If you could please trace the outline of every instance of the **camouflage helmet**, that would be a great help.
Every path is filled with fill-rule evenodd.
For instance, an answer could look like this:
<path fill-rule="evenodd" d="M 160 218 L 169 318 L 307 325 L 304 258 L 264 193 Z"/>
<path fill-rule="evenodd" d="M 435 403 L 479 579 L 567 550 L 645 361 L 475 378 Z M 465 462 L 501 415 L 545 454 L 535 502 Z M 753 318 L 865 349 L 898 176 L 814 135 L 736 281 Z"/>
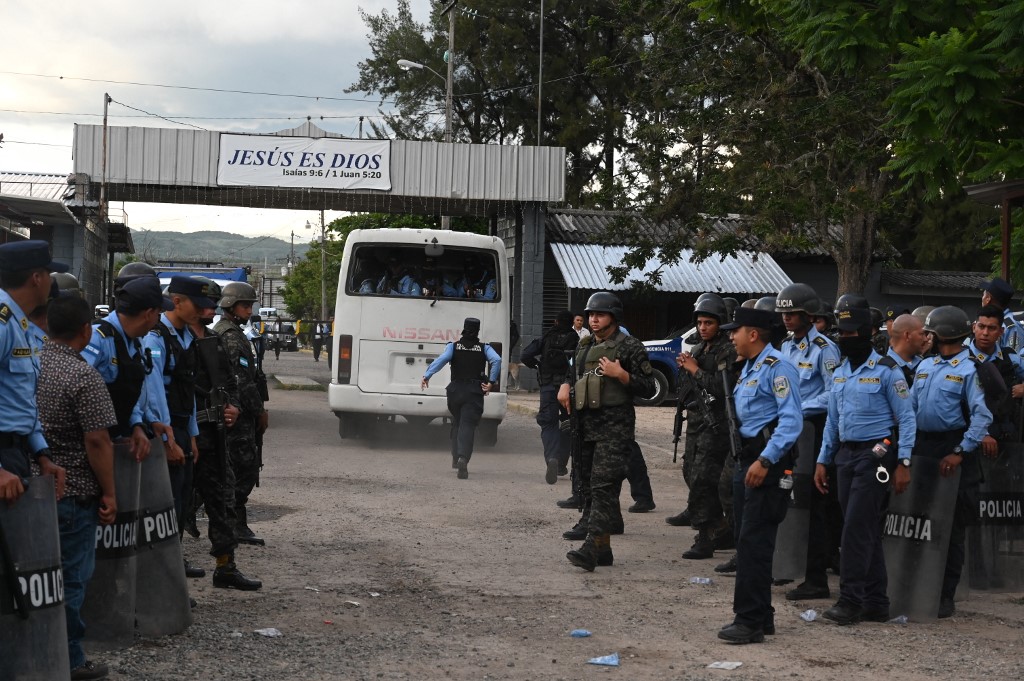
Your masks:
<path fill-rule="evenodd" d="M 621 321 L 623 314 L 623 308 L 620 300 L 615 294 L 608 292 L 602 291 L 592 294 L 589 298 L 585 310 L 586 313 L 603 312 L 611 314 L 617 323 Z"/>
<path fill-rule="evenodd" d="M 950 305 L 937 307 L 927 315 L 924 327 L 925 331 L 932 333 L 941 341 L 948 342 L 956 342 L 970 334 L 972 329 L 970 321 L 966 313 L 960 308 Z"/>
<path fill-rule="evenodd" d="M 221 297 L 218 303 L 219 307 L 227 311 L 238 302 L 244 302 L 255 303 L 258 298 L 254 288 L 249 284 L 245 282 L 230 282 L 221 289 Z"/>
<path fill-rule="evenodd" d="M 51 275 L 53 281 L 57 286 L 59 292 L 64 295 L 79 297 L 84 299 L 84 294 L 81 289 L 78 279 L 73 275 L 69 273 L 62 273 L 58 272 Z"/>
<path fill-rule="evenodd" d="M 727 308 L 723 300 L 716 294 L 703 294 L 703 299 L 699 298 L 694 308 L 693 321 L 696 324 L 699 315 L 711 316 L 717 319 L 720 324 L 724 324 L 727 320 L 728 314 Z"/>
<path fill-rule="evenodd" d="M 756 301 L 753 307 L 758 310 L 773 312 L 776 312 L 776 296 L 763 296 Z"/>
<path fill-rule="evenodd" d="M 812 287 L 803 283 L 793 283 L 783 288 L 776 298 L 774 311 L 779 313 L 796 312 L 803 312 L 808 315 L 817 315 L 821 307 L 820 299 Z"/>

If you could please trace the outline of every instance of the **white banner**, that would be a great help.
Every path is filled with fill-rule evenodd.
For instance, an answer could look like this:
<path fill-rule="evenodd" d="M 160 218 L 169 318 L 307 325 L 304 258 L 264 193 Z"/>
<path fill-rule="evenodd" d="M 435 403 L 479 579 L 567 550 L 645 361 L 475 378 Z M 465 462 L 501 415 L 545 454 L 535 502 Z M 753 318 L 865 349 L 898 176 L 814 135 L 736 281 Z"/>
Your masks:
<path fill-rule="evenodd" d="M 286 137 L 222 134 L 220 136 L 220 152 L 217 181 L 219 185 L 333 189 L 390 190 L 390 142 L 386 140 L 368 140 L 329 138 Z"/>

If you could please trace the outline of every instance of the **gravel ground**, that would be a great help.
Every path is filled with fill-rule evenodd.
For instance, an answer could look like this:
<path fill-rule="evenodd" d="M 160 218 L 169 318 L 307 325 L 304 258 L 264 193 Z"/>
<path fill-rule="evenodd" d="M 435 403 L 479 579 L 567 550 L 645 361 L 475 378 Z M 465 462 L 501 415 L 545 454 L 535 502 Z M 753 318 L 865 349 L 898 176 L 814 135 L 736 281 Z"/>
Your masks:
<path fill-rule="evenodd" d="M 626 514 L 626 535 L 612 538 L 616 565 L 588 574 L 567 564 L 561 532 L 576 521 L 576 513 L 556 508 L 553 502 L 570 494 L 567 478 L 550 487 L 544 483 L 538 429 L 528 412 L 536 397 L 518 392 L 495 448 L 481 448 L 473 455 L 468 481 L 457 480 L 450 465 L 444 426 L 414 428 L 402 422 L 381 426 L 372 441 L 340 441 L 323 392 L 272 390 L 263 485 L 252 495 L 252 527 L 267 540 L 267 547 L 240 547 L 237 558 L 241 570 L 264 581 L 263 591 L 248 593 L 212 589 L 209 578 L 191 581 L 195 622 L 188 632 L 93 655 L 111 664 L 111 679 L 588 679 L 607 675 L 624 679 L 818 679 L 825 677 L 925 679 L 1018 679 L 1024 676 L 1024 601 L 1021 594 L 971 594 L 953 619 L 934 624 L 869 624 L 841 628 L 822 621 L 804 623 L 797 615 L 806 608 L 825 609 L 831 601 L 785 602 L 782 587 L 774 590 L 778 634 L 761 645 L 730 647 L 717 641 L 716 630 L 731 619 L 732 580 L 711 571 L 728 553 L 706 561 L 683 561 L 678 556 L 693 540 L 689 529 L 668 527 L 662 519 L 681 510 L 686 496 L 677 465 L 671 464 L 671 408 L 641 409 L 638 438 L 648 458 L 658 509 L 651 514 Z M 327 380 L 327 367 L 303 351 L 268 359 L 268 371 Z M 185 538 L 185 556 L 212 571 L 208 540 Z M 587 659 L 617 652 L 622 662 L 618 669 L 587 665 Z M 706 665 L 720 659 L 744 663 L 734 671 L 708 670 Z M 269 639 L 253 631 L 275 626 L 283 636 Z M 576 627 L 593 631 L 591 638 L 570 638 Z M 713 577 L 710 585 L 691 585 L 694 576 Z"/>

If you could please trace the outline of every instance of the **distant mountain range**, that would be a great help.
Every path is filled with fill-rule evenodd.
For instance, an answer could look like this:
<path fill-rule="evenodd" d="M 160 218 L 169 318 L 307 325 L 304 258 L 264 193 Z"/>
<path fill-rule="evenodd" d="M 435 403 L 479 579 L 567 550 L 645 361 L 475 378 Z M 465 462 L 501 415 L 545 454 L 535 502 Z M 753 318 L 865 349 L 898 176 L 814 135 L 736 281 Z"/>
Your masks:
<path fill-rule="evenodd" d="M 221 262 L 227 265 L 261 265 L 266 261 L 270 265 L 287 263 L 291 248 L 291 242 L 274 237 L 248 237 L 221 231 L 202 231 L 183 233 L 170 231 L 138 230 L 132 229 L 132 237 L 137 257 L 150 262 L 172 259 Z M 300 259 L 309 248 L 304 237 L 303 243 L 296 242 L 294 248 L 296 260 Z"/>

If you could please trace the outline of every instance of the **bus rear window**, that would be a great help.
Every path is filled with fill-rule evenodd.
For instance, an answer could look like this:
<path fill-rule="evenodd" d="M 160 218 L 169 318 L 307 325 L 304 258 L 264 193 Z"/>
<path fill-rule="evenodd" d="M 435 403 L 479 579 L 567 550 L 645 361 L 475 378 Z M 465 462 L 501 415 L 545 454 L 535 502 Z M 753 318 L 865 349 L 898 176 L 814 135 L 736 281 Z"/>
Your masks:
<path fill-rule="evenodd" d="M 400 297 L 421 297 L 433 299 L 472 299 L 484 302 L 500 301 L 501 287 L 495 272 L 499 272 L 494 251 L 447 247 L 440 256 L 428 256 L 422 246 L 366 245 L 354 247 L 346 282 L 347 293 L 354 295 L 370 295 Z"/>

